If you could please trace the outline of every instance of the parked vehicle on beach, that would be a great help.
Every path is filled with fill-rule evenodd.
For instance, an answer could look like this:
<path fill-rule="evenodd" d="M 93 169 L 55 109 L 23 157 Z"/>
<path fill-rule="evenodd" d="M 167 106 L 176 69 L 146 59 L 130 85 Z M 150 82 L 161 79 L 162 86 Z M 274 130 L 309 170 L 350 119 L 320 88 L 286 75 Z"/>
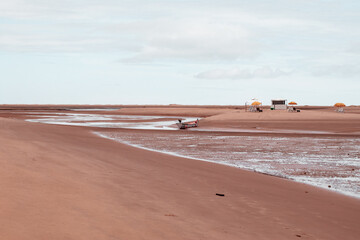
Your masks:
<path fill-rule="evenodd" d="M 179 119 L 177 124 L 176 122 L 176 124 L 179 128 L 180 129 L 185 129 L 194 127 L 198 127 L 199 121 L 199 119 L 198 119 L 195 121 L 191 122 L 183 123 L 181 119 Z"/>

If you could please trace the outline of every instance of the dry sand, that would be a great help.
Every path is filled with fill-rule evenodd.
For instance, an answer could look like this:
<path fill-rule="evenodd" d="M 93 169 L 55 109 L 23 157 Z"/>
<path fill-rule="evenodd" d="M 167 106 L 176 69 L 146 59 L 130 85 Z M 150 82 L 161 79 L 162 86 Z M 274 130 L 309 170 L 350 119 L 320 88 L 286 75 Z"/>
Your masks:
<path fill-rule="evenodd" d="M 143 150 L 124 145 L 93 135 L 88 128 L 39 124 L 10 119 L 22 117 L 7 111 L 0 113 L 0 208 L 0 239 L 199 239 L 304 239 L 358 239 L 360 235 L 360 200 L 314 187 L 274 177 L 210 163 L 191 160 Z M 333 115 L 331 111 L 310 110 L 291 121 L 273 116 L 262 119 L 260 115 L 244 116 L 235 109 L 220 110 L 216 115 L 203 120 L 205 127 L 231 127 L 236 128 L 251 127 L 255 124 L 276 129 L 288 122 L 287 128 L 326 130 L 351 134 L 358 131 L 360 114 Z M 197 109 L 184 109 L 173 110 L 171 114 L 186 113 L 196 116 Z M 216 196 L 215 193 L 225 193 L 224 197 Z M 169 115 L 169 110 L 165 109 L 163 115 Z M 208 116 L 214 114 L 201 109 Z M 317 118 L 319 114 L 327 119 Z M 138 108 L 137 114 L 144 110 Z M 238 120 L 240 115 L 246 118 Z M 221 119 L 224 125 L 218 125 Z"/>

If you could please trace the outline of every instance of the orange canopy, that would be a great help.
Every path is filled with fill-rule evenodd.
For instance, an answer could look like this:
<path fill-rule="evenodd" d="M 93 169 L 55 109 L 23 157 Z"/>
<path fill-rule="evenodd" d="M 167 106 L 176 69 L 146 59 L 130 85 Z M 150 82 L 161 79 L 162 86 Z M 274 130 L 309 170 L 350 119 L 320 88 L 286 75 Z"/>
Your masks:
<path fill-rule="evenodd" d="M 258 106 L 261 105 L 261 102 L 257 101 L 255 101 L 250 105 L 254 106 Z"/>
<path fill-rule="evenodd" d="M 287 104 L 289 105 L 297 105 L 297 103 L 293 101 L 292 101 Z"/>
<path fill-rule="evenodd" d="M 337 103 L 333 106 L 338 107 L 344 107 L 347 106 L 343 103 Z"/>

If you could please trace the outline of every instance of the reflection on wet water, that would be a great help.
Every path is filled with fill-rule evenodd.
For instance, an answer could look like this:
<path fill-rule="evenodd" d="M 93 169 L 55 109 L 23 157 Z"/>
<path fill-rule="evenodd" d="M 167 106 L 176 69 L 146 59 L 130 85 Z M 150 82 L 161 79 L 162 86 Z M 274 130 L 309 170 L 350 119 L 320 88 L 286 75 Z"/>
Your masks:
<path fill-rule="evenodd" d="M 225 136 L 209 134 L 167 134 L 162 132 L 149 134 L 143 133 L 120 133 L 98 132 L 97 134 L 101 136 L 134 146 L 175 155 L 214 162 L 288 178 L 301 182 L 332 189 L 350 195 L 360 197 L 360 138 L 342 138 L 336 139 L 328 137 L 275 137 L 253 136 Z"/>
<path fill-rule="evenodd" d="M 26 121 L 33 122 L 38 122 L 42 123 L 64 125 L 81 126 L 92 127 L 115 128 L 140 129 L 172 130 L 176 130 L 178 129 L 175 124 L 180 117 L 184 121 L 194 121 L 198 118 L 191 117 L 157 116 L 149 116 L 127 115 L 117 115 L 95 114 L 66 113 L 33 113 L 29 116 L 33 119 L 29 119 Z"/>

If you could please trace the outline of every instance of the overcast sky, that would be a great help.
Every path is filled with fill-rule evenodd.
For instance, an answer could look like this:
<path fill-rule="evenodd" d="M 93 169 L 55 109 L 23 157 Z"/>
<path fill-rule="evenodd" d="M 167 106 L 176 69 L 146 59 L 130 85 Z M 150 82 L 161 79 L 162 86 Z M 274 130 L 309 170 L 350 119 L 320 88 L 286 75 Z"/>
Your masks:
<path fill-rule="evenodd" d="M 267 105 L 272 98 L 283 98 L 296 101 L 300 104 L 319 105 L 331 105 L 340 101 L 348 105 L 360 103 L 360 0 L 354 0 L 160 0 L 154 1 L 140 0 L 0 0 L 0 103 L 13 104 L 174 104 L 242 104 L 252 98 L 257 98 Z"/>

